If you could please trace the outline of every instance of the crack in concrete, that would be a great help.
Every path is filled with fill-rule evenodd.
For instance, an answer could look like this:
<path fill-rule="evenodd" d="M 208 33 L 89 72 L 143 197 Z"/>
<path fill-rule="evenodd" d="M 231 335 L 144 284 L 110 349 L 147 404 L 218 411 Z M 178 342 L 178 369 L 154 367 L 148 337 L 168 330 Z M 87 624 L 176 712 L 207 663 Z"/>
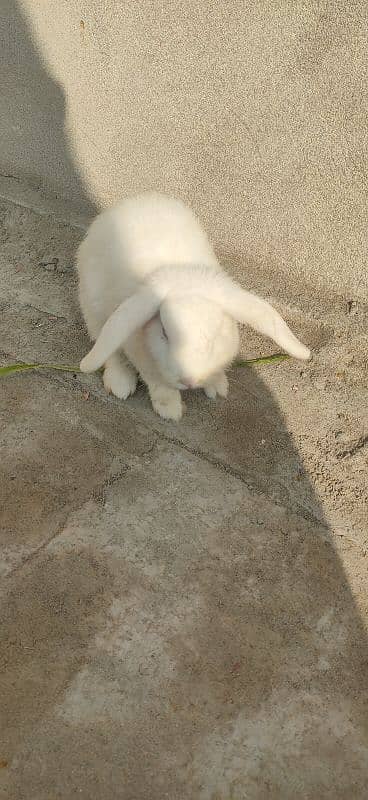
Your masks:
<path fill-rule="evenodd" d="M 157 429 L 153 429 L 161 439 L 182 449 L 199 459 L 239 481 L 253 494 L 261 495 L 278 507 L 282 508 L 291 513 L 300 515 L 303 519 L 329 531 L 329 526 L 322 520 L 318 519 L 314 514 L 304 507 L 297 503 L 293 504 L 284 503 L 273 497 L 267 495 L 260 487 L 246 479 L 239 469 L 232 467 L 229 463 L 187 444 L 175 437 L 169 437 Z"/>
<path fill-rule="evenodd" d="M 66 316 L 58 314 L 58 313 L 52 310 L 47 310 L 41 309 L 31 303 L 26 303 L 22 304 L 15 302 L 5 301 L 0 304 L 0 311 L 3 312 L 16 310 L 21 312 L 31 310 L 29 311 L 34 311 L 38 314 L 43 318 L 50 321 L 50 318 L 59 320 L 63 322 L 70 322 Z M 76 331 L 80 329 L 76 327 Z M 72 325 L 69 326 L 72 328 Z"/>
<path fill-rule="evenodd" d="M 173 436 L 169 436 L 156 427 L 149 426 L 145 421 L 139 418 L 139 422 L 147 430 L 156 434 L 158 438 L 185 451 L 215 468 L 229 475 L 243 484 L 251 493 L 260 495 L 271 501 L 276 506 L 284 509 L 291 513 L 300 515 L 304 520 L 320 527 L 327 531 L 331 530 L 324 520 L 317 517 L 310 511 L 306 508 L 298 503 L 283 503 L 276 498 L 268 495 L 256 484 L 249 481 L 245 478 L 241 471 L 222 460 L 205 452 L 187 444 L 177 437 Z M 47 378 L 58 382 L 64 385 L 70 386 L 70 382 L 66 383 L 65 377 L 60 375 L 48 375 Z M 91 395 L 98 401 L 105 405 L 112 400 L 107 396 L 105 397 L 91 391 Z M 71 386 L 79 391 L 85 387 L 79 382 L 77 374 Z M 131 418 L 136 419 L 135 411 L 125 406 L 125 410 Z M 281 488 L 284 488 L 280 483 Z"/>
<path fill-rule="evenodd" d="M 152 432 L 161 440 L 178 447 L 186 452 L 239 481 L 253 494 L 261 495 L 278 507 L 284 509 L 290 513 L 299 515 L 305 520 L 327 531 L 331 530 L 324 520 L 317 517 L 310 511 L 298 503 L 284 503 L 274 497 L 267 495 L 263 489 L 245 478 L 241 471 L 228 463 L 203 451 L 191 446 L 175 436 L 169 436 L 159 429 L 148 425 L 145 421 L 139 418 L 139 423 L 148 431 Z M 64 375 L 43 374 L 42 378 L 61 384 L 65 387 L 80 391 L 86 387 L 78 381 L 78 375 L 73 376 L 73 382 L 67 381 Z M 91 395 L 94 399 L 106 405 L 109 400 L 92 391 Z M 135 412 L 125 405 L 125 411 L 132 419 L 137 420 Z M 97 491 L 98 502 L 103 503 L 103 493 Z M 119 480 L 118 473 L 115 481 Z M 139 456 L 148 454 L 143 452 Z M 106 490 L 107 485 L 101 488 Z"/>
<path fill-rule="evenodd" d="M 130 469 L 130 465 L 126 464 L 115 474 L 110 476 L 99 486 L 95 488 L 92 492 L 91 496 L 93 500 L 100 505 L 104 506 L 106 501 L 106 490 L 112 486 L 125 476 Z"/>
<path fill-rule="evenodd" d="M 48 320 L 51 318 L 59 320 L 65 322 L 69 322 L 66 316 L 61 315 L 56 312 L 50 310 L 46 311 L 42 310 L 35 306 L 29 303 L 28 303 L 20 307 L 22 311 L 22 309 L 28 309 L 32 310 L 36 312 L 40 315 Z"/>
<path fill-rule="evenodd" d="M 104 506 L 106 502 L 106 493 L 109 488 L 120 481 L 132 469 L 133 465 L 126 463 L 122 467 L 118 472 L 107 477 L 100 486 L 94 489 L 91 496 L 96 502 L 102 506 Z M 141 458 L 150 455 L 156 447 L 157 443 L 157 437 L 150 446 L 139 453 L 139 458 Z"/>
<path fill-rule="evenodd" d="M 360 437 L 357 441 L 348 448 L 342 451 L 337 454 L 337 458 L 340 459 L 349 458 L 353 456 L 368 444 L 368 434 Z"/>
<path fill-rule="evenodd" d="M 64 528 L 70 512 L 72 513 L 78 510 L 79 506 L 74 507 L 67 509 L 65 515 L 57 527 L 53 535 L 43 542 L 37 548 L 33 550 L 22 560 L 5 575 L 5 580 L 9 579 L 19 572 L 32 561 L 54 541 L 60 534 Z"/>
<path fill-rule="evenodd" d="M 0 177 L 8 179 L 11 179 L 16 181 L 19 182 L 21 181 L 21 178 L 12 174 L 8 174 L 0 173 Z"/>
<path fill-rule="evenodd" d="M 70 506 L 67 506 L 61 520 L 54 533 L 31 552 L 5 575 L 5 579 L 19 572 L 42 552 L 62 533 L 71 514 L 75 513 L 85 505 L 91 499 L 103 507 L 106 501 L 106 492 L 108 488 L 112 486 L 125 476 L 128 471 L 133 468 L 131 464 L 125 463 L 117 472 L 107 476 L 107 478 L 101 484 L 94 487 L 91 492 L 87 494 L 82 503 L 75 503 Z M 150 455 L 154 450 L 157 444 L 157 436 L 152 443 L 138 454 L 139 458 Z"/>

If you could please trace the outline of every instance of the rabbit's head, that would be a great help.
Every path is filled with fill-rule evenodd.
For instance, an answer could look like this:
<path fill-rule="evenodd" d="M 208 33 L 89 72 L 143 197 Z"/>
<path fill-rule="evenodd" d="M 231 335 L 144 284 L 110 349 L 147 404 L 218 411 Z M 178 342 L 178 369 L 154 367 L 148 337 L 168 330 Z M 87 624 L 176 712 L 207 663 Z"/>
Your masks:
<path fill-rule="evenodd" d="M 136 294 L 124 301 L 113 313 L 104 325 L 93 348 L 82 361 L 80 367 L 82 372 L 92 372 L 102 366 L 110 355 L 123 346 L 128 337 L 140 328 L 144 328 L 148 346 L 165 380 L 178 388 L 201 386 L 214 374 L 229 365 L 236 355 L 239 344 L 236 322 L 248 324 L 259 332 L 271 338 L 291 355 L 301 359 L 308 359 L 311 353 L 294 335 L 279 314 L 263 299 L 244 290 L 222 272 L 217 272 L 210 268 L 190 267 L 164 268 L 157 270 Z"/>
<path fill-rule="evenodd" d="M 233 361 L 239 349 L 239 336 L 236 322 L 225 313 L 219 305 L 197 294 L 179 294 L 167 297 L 161 304 L 159 311 L 145 326 L 145 332 L 148 347 L 166 383 L 178 389 L 195 388 L 204 385 L 212 375 L 225 368 Z"/>

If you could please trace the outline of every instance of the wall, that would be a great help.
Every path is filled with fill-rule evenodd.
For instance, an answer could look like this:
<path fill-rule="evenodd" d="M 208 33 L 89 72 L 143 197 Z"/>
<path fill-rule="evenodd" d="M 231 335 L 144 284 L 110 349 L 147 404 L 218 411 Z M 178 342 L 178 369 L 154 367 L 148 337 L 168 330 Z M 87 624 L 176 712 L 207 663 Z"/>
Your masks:
<path fill-rule="evenodd" d="M 220 253 L 240 271 L 250 261 L 265 272 L 274 270 L 330 292 L 338 291 L 349 297 L 365 296 L 367 285 L 367 36 L 368 4 L 349 0 L 258 0 L 246 2 L 215 0 L 103 0 L 4 0 L 1 23 L 0 168 L 8 191 L 17 183 L 38 195 L 40 205 L 53 195 L 69 204 L 70 209 L 92 211 L 95 205 L 105 205 L 126 194 L 149 188 L 159 188 L 188 199 L 202 216 Z"/>

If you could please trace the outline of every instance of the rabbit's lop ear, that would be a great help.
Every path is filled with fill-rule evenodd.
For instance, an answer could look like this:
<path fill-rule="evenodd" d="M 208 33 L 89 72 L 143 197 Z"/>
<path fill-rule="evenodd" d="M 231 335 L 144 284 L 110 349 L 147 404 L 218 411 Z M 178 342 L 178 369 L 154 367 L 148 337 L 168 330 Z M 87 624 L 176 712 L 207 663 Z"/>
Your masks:
<path fill-rule="evenodd" d="M 91 373 L 100 368 L 112 354 L 118 350 L 130 335 L 149 320 L 158 310 L 162 299 L 150 289 L 144 289 L 124 301 L 111 315 L 103 327 L 93 347 L 80 363 L 80 372 Z"/>
<path fill-rule="evenodd" d="M 272 339 L 289 354 L 299 359 L 306 360 L 310 359 L 311 353 L 309 349 L 297 339 L 281 316 L 268 302 L 257 296 L 244 290 L 238 285 L 227 279 L 223 285 L 216 286 L 217 301 L 228 314 L 241 323 L 250 325 L 258 332 Z"/>

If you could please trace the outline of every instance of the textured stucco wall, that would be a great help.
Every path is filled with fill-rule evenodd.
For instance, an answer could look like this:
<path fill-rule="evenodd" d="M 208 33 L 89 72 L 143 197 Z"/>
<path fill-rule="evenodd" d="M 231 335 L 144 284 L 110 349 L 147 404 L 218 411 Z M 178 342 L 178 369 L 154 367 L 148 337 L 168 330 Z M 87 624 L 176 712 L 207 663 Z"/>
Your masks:
<path fill-rule="evenodd" d="M 368 4 L 351 0 L 241 0 L 169 0 L 37 0 L 3 0 L 1 21 L 0 170 L 9 182 L 20 179 L 45 196 L 55 192 L 76 207 L 86 206 L 89 193 L 97 204 L 107 205 L 125 194 L 148 188 L 159 188 L 190 200 L 204 220 L 220 253 L 240 271 L 249 259 L 261 269 L 296 274 L 309 283 L 355 297 L 366 293 L 367 233 L 367 36 Z"/>

